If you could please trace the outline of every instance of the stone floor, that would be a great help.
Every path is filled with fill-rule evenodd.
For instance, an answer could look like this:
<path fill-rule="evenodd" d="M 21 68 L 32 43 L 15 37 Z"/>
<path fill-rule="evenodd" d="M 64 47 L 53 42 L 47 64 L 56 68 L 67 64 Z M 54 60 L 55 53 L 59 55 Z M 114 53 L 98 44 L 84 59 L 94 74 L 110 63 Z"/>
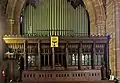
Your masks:
<path fill-rule="evenodd" d="M 111 81 L 106 80 L 102 81 L 83 81 L 77 82 L 79 81 L 71 82 L 40 82 L 43 83 L 115 83 L 115 81 Z M 14 83 L 33 83 L 31 82 L 11 82 Z"/>

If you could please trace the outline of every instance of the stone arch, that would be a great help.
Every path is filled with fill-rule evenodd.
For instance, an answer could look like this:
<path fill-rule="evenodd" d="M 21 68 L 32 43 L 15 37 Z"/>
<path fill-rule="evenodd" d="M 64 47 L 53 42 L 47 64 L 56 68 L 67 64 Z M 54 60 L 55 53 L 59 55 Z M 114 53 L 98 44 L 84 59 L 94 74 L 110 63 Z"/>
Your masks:
<path fill-rule="evenodd" d="M 10 1 L 12 0 L 8 0 L 7 8 L 6 11 L 9 19 L 12 19 L 14 14 L 13 14 L 17 1 L 17 0 L 12 1 L 14 0 Z"/>
<path fill-rule="evenodd" d="M 105 32 L 104 33 L 105 29 L 105 13 L 102 0 L 84 0 L 85 6 L 86 4 L 86 9 L 88 10 L 90 18 L 90 23 L 91 29 L 90 33 L 91 31 L 91 34 L 102 34 L 102 36 Z M 17 0 L 17 1 L 13 9 L 13 13 L 12 11 L 14 18 L 13 19 L 15 20 L 14 25 L 14 32 L 13 30 L 14 34 L 20 34 L 20 29 L 19 31 L 20 26 L 19 25 L 19 21 L 20 15 L 22 8 L 24 5 L 26 1 L 27 0 Z"/>
<path fill-rule="evenodd" d="M 90 18 L 91 34 L 91 35 L 94 34 L 104 34 L 105 32 L 104 33 L 106 26 L 105 28 L 106 24 L 106 18 L 105 11 L 104 9 L 102 0 L 84 0 L 85 6 L 86 4 L 86 9 L 88 10 Z M 13 14 L 14 17 L 13 18 L 15 21 L 14 28 L 14 32 L 15 34 L 19 34 L 19 19 L 21 10 L 23 6 L 26 1 L 27 0 L 9 0 L 10 4 L 9 2 L 7 11 L 9 15 L 8 17 L 12 17 Z M 108 0 L 106 1 L 111 3 L 111 1 L 114 5 L 114 7 L 116 11 L 114 12 L 115 14 L 115 22 L 116 20 L 114 27 L 115 25 L 116 31 L 115 30 L 116 34 L 115 36 L 116 40 L 116 48 L 115 46 L 116 50 L 116 54 L 115 54 L 116 56 L 114 57 L 120 57 L 118 56 L 120 53 L 120 49 L 119 51 L 120 46 L 120 42 L 119 44 L 120 38 L 120 34 L 119 32 L 120 28 L 119 30 L 120 23 L 119 25 L 120 18 L 119 13 L 117 11 L 119 10 L 120 6 L 120 0 Z M 117 61 L 118 61 L 120 60 L 116 60 L 116 70 L 117 68 Z M 119 19 L 119 20 L 117 23 L 117 19 Z M 12 13 L 11 11 L 12 8 Z M 117 71 L 116 72 L 117 74 Z"/>
<path fill-rule="evenodd" d="M 87 5 L 88 6 L 88 10 L 87 8 L 88 12 L 90 10 L 90 11 L 89 13 L 93 14 L 91 15 L 93 16 L 90 16 L 91 19 L 95 19 L 93 20 L 91 20 L 91 34 L 100 34 L 104 35 L 105 33 L 105 18 L 106 20 L 105 11 L 103 6 L 103 2 L 100 1 L 102 0 L 90 0 L 92 1 L 87 1 L 86 3 L 90 3 L 90 2 L 92 3 Z M 91 10 L 93 7 L 93 11 L 92 12 Z M 91 4 L 92 6 L 92 7 L 91 9 Z M 92 23 L 93 23 L 93 24 L 92 25 Z"/>

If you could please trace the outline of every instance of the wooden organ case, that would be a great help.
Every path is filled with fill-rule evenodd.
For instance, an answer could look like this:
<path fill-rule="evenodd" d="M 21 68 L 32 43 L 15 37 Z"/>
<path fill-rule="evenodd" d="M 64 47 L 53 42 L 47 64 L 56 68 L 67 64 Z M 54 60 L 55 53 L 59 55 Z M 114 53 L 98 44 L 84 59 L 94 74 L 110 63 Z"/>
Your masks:
<path fill-rule="evenodd" d="M 23 64 L 24 66 L 22 70 L 22 80 L 25 82 L 38 82 L 36 83 L 43 82 L 61 82 L 87 81 L 97 81 L 109 79 L 109 48 L 109 38 L 106 36 L 100 36 L 80 37 L 59 37 L 59 46 L 54 48 L 50 47 L 50 37 L 40 37 L 28 36 L 30 37 L 24 36 L 4 36 L 3 38 L 5 42 L 7 50 L 4 56 L 4 59 L 12 59 L 17 60 L 17 57 L 21 57 L 21 55 L 24 59 L 24 63 Z"/>

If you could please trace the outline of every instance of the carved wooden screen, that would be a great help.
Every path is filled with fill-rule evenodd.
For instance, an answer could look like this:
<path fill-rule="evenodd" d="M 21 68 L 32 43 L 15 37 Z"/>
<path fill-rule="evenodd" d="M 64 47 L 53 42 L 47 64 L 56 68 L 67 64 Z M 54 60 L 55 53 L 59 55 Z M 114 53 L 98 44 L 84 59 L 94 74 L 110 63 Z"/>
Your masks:
<path fill-rule="evenodd" d="M 78 48 L 79 44 L 69 44 L 68 47 L 68 65 L 71 66 L 78 66 Z"/>
<path fill-rule="evenodd" d="M 96 44 L 95 49 L 96 52 L 94 58 L 94 65 L 99 67 L 96 68 L 99 69 L 100 69 L 101 66 L 104 62 L 105 64 L 104 60 L 104 56 L 105 44 Z"/>
<path fill-rule="evenodd" d="M 49 44 L 41 44 L 41 51 L 40 55 L 41 59 L 41 66 L 44 70 L 45 67 L 46 69 L 49 68 L 51 66 L 52 62 L 52 58 L 50 46 Z M 46 68 L 46 67 L 47 67 L 48 68 Z"/>
<path fill-rule="evenodd" d="M 4 64 L 2 68 L 7 68 L 7 71 L 11 71 L 9 72 L 13 74 L 11 75 L 14 75 L 14 78 L 16 76 L 20 76 L 20 72 L 19 74 L 21 68 L 22 69 L 24 68 L 20 66 L 23 65 L 24 67 L 24 64 L 20 63 L 20 57 L 23 56 L 24 58 L 24 43 L 7 43 L 5 47 L 5 54 L 3 58 L 5 59 L 3 60 L 7 60 L 10 59 L 8 63 L 7 61 L 7 64 Z M 10 73 L 9 76 L 11 76 Z"/>
<path fill-rule="evenodd" d="M 38 44 L 36 43 L 28 43 L 27 48 L 27 59 L 28 57 L 27 61 L 28 59 L 27 65 L 28 63 L 28 68 L 33 67 L 37 67 L 38 65 L 37 60 L 38 62 Z"/>
<path fill-rule="evenodd" d="M 85 68 L 90 69 L 91 69 L 91 61 L 92 57 L 91 59 L 92 53 L 92 44 L 83 44 L 82 47 L 82 65 L 84 68 L 82 69 L 87 69 Z"/>
<path fill-rule="evenodd" d="M 59 47 L 53 49 L 55 49 L 55 66 L 65 66 L 65 44 L 59 44 Z"/>
<path fill-rule="evenodd" d="M 19 59 L 19 56 L 23 55 L 22 56 L 24 55 L 24 44 L 22 43 L 15 43 L 17 44 L 13 43 L 8 43 L 10 44 L 6 44 L 5 49 L 5 53 L 6 53 L 4 57 L 4 59 L 8 58 L 9 59 Z"/>

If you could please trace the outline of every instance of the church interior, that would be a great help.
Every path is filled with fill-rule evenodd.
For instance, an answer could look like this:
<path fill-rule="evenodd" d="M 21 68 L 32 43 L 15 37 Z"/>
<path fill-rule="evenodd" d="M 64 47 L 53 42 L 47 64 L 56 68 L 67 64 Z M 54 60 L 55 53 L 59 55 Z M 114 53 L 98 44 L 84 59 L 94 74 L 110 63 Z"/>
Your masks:
<path fill-rule="evenodd" d="M 0 81 L 4 83 L 14 82 L 31 83 L 38 83 L 49 82 L 62 83 L 60 82 L 69 83 L 84 83 L 113 83 L 119 81 L 120 77 L 120 35 L 120 0 L 0 0 L 0 68 L 1 74 Z"/>

